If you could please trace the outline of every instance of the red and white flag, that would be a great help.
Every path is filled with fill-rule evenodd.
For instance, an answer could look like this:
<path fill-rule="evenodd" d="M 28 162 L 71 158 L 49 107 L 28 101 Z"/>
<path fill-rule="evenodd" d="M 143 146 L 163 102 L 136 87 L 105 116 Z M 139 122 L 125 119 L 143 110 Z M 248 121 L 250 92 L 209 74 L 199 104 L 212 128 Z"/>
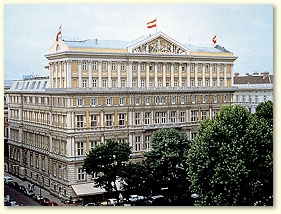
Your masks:
<path fill-rule="evenodd" d="M 216 35 L 215 35 L 212 40 L 213 44 L 215 45 L 217 41 L 217 39 Z"/>
<path fill-rule="evenodd" d="M 157 27 L 157 19 L 155 19 L 151 21 L 146 24 L 148 29 L 149 28 Z"/>
<path fill-rule="evenodd" d="M 58 41 L 58 36 L 61 35 L 62 27 L 60 24 L 57 35 L 56 36 L 56 41 Z"/>

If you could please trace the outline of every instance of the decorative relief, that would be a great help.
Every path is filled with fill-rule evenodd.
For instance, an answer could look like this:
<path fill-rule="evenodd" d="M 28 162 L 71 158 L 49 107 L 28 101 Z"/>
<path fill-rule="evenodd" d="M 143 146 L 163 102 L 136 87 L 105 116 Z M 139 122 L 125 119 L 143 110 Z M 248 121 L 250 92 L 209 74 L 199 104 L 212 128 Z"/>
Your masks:
<path fill-rule="evenodd" d="M 183 48 L 176 44 L 170 42 L 160 37 L 158 37 L 158 38 L 133 49 L 132 52 L 135 53 L 159 53 L 176 54 L 180 54 L 182 55 L 187 54 L 187 50 Z"/>

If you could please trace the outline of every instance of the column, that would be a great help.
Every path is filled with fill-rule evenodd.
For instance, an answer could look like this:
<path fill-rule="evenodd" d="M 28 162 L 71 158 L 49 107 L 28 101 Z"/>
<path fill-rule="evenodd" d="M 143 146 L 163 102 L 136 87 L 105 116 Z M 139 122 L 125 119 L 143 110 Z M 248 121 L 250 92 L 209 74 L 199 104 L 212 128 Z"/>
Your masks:
<path fill-rule="evenodd" d="M 194 82 L 195 81 L 194 85 L 195 83 L 195 87 L 198 87 L 198 72 L 199 66 L 198 68 L 198 64 L 197 62 L 194 66 L 195 78 Z"/>
<path fill-rule="evenodd" d="M 166 87 L 166 68 L 167 64 L 163 64 L 163 80 L 162 87 Z"/>
<path fill-rule="evenodd" d="M 59 71 L 60 75 L 59 80 L 60 78 L 60 83 L 58 87 L 61 88 L 62 88 L 62 62 L 59 62 Z"/>
<path fill-rule="evenodd" d="M 141 86 L 141 75 L 140 70 L 141 62 L 138 62 L 137 70 L 138 68 L 137 73 L 137 77 L 138 75 L 137 80 L 138 84 L 137 82 L 137 87 L 140 88 Z"/>
<path fill-rule="evenodd" d="M 158 81 L 157 72 L 158 74 L 157 67 L 157 63 L 155 63 L 154 66 L 154 87 L 157 87 L 158 85 Z"/>
<path fill-rule="evenodd" d="M 120 87 L 121 87 L 121 75 L 120 71 L 121 69 L 121 65 L 119 61 L 117 63 L 117 86 Z"/>
<path fill-rule="evenodd" d="M 232 87 L 234 83 L 233 72 L 233 64 L 231 64 L 230 67 L 231 83 L 231 85 Z"/>
<path fill-rule="evenodd" d="M 205 83 L 205 77 L 206 73 L 205 75 L 206 68 L 206 64 L 202 64 L 202 70 L 203 68 L 202 73 L 203 71 L 202 76 L 202 86 L 205 87 L 206 86 Z"/>
<path fill-rule="evenodd" d="M 178 86 L 181 87 L 182 87 L 182 66 L 180 63 L 178 66 L 179 71 L 178 69 L 179 73 L 178 71 L 179 75 L 179 81 Z"/>
<path fill-rule="evenodd" d="M 102 62 L 100 61 L 98 61 L 98 87 L 101 88 L 102 86 Z"/>
<path fill-rule="evenodd" d="M 127 67 L 127 87 L 132 87 L 132 62 L 128 62 Z"/>
<path fill-rule="evenodd" d="M 107 71 L 108 81 L 108 87 L 111 88 L 112 87 L 111 80 L 111 63 L 113 62 L 108 62 L 108 66 L 106 67 L 108 67 Z"/>
<path fill-rule="evenodd" d="M 149 85 L 149 63 L 150 65 L 149 61 L 146 65 L 146 86 L 148 89 Z"/>
<path fill-rule="evenodd" d="M 82 62 L 80 59 L 78 62 L 78 88 L 81 88 L 82 86 Z"/>
<path fill-rule="evenodd" d="M 190 63 L 187 63 L 187 80 L 186 78 L 187 82 L 187 87 L 190 87 Z"/>
<path fill-rule="evenodd" d="M 50 78 L 49 76 L 50 80 L 50 88 L 53 88 L 53 63 L 49 63 L 49 74 Z"/>
<path fill-rule="evenodd" d="M 64 82 L 63 87 L 66 88 L 67 86 L 67 62 L 64 61 L 63 66 L 64 64 Z"/>
<path fill-rule="evenodd" d="M 67 88 L 71 88 L 72 86 L 72 61 L 71 60 L 67 60 Z"/>
<path fill-rule="evenodd" d="M 92 88 L 93 87 L 92 72 L 92 65 L 93 67 L 92 61 L 88 61 L 88 74 L 89 88 Z"/>
<path fill-rule="evenodd" d="M 55 79 L 56 81 L 54 87 L 57 88 L 58 88 L 58 62 L 56 62 L 55 65 Z"/>
<path fill-rule="evenodd" d="M 209 66 L 210 72 L 209 71 L 210 77 L 210 85 L 212 88 L 213 84 L 212 75 L 213 68 L 213 64 L 210 64 L 210 68 Z"/>
<path fill-rule="evenodd" d="M 175 63 L 172 63 L 171 66 L 171 85 L 169 86 L 174 87 L 174 67 Z"/>
<path fill-rule="evenodd" d="M 218 86 L 220 86 L 220 69 L 218 67 L 219 67 L 217 63 L 217 87 Z"/>
<path fill-rule="evenodd" d="M 224 69 L 223 67 L 224 71 L 224 75 L 223 73 L 224 77 L 224 85 L 226 88 L 227 84 L 227 64 L 224 64 Z"/>

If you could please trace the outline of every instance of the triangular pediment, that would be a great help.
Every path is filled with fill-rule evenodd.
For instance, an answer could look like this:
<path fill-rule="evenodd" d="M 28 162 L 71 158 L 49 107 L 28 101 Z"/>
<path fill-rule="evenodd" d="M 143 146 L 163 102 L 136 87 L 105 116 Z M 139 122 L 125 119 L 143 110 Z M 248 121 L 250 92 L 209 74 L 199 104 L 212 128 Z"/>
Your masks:
<path fill-rule="evenodd" d="M 188 55 L 189 53 L 189 49 L 183 45 L 168 36 L 161 32 L 157 32 L 159 33 L 154 34 L 132 44 L 128 47 L 128 51 L 132 53 L 141 53 L 160 54 L 171 54 Z"/>

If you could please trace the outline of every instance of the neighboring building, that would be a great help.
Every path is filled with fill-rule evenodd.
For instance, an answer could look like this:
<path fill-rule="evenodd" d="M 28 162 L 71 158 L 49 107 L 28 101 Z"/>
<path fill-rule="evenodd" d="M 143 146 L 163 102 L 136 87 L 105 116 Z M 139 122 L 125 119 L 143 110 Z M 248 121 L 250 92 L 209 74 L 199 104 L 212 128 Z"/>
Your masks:
<path fill-rule="evenodd" d="M 13 81 L 6 80 L 5 82 L 4 80 L 4 122 L 4 142 L 4 171 L 8 171 L 8 160 L 9 156 L 8 147 L 8 138 L 9 132 L 8 115 L 8 104 L 7 100 L 8 100 L 7 96 L 6 91 L 9 90 L 13 82 Z"/>
<path fill-rule="evenodd" d="M 239 76 L 238 72 L 234 74 L 234 84 L 237 88 L 237 90 L 234 94 L 234 95 L 233 99 L 235 104 L 239 104 L 248 109 L 250 113 L 255 113 L 256 111 L 256 107 L 257 107 L 259 103 L 269 100 L 273 101 L 273 75 L 271 75 L 267 72 L 263 72 L 259 73 L 253 73 L 252 75 L 247 73 L 247 74 L 243 76 Z"/>
<path fill-rule="evenodd" d="M 15 81 L 9 93 L 9 108 L 10 138 L 9 142 L 10 162 L 10 172 L 45 188 L 55 195 L 59 195 L 63 198 L 76 198 L 99 193 L 93 189 L 93 178 L 85 173 L 82 169 L 83 161 L 90 149 L 110 139 L 128 142 L 132 148 L 133 154 L 132 159 L 143 158 L 143 152 L 150 149 L 151 135 L 153 131 L 162 127 L 174 127 L 179 129 L 193 140 L 200 122 L 209 117 L 215 117 L 222 105 L 232 103 L 233 94 L 237 90 L 233 86 L 233 64 L 237 57 L 230 52 L 219 46 L 211 47 L 199 47 L 192 45 L 183 45 L 161 32 L 152 35 L 145 36 L 131 42 L 100 40 L 64 41 L 60 39 L 52 45 L 46 57 L 49 61 L 50 78 L 43 79 L 35 78 Z"/>

